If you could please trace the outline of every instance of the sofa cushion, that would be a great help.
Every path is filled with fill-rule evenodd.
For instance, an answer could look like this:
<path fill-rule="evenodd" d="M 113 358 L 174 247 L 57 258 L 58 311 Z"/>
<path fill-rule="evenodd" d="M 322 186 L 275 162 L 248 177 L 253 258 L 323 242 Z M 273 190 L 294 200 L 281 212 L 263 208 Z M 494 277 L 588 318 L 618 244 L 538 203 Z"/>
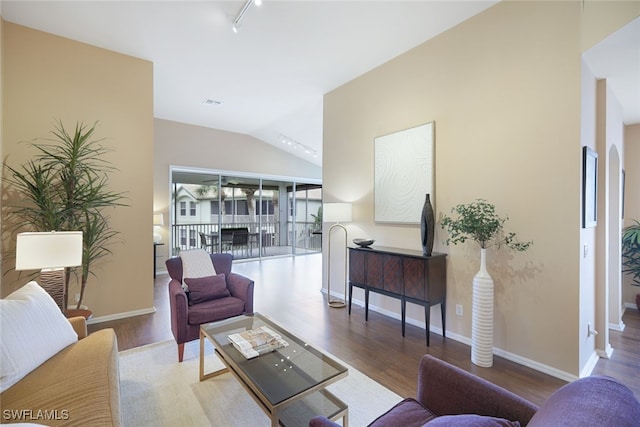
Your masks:
<path fill-rule="evenodd" d="M 407 398 L 397 404 L 373 421 L 369 426 L 370 427 L 396 426 L 409 427 L 420 427 L 437 416 L 413 398 Z"/>
<path fill-rule="evenodd" d="M 217 274 L 209 253 L 202 249 L 194 249 L 192 250 L 185 250 L 180 252 L 180 257 L 182 262 L 183 278 L 182 276 L 183 284 L 182 282 L 183 289 L 188 290 L 188 286 L 183 279 L 188 278 L 196 278 L 212 276 Z"/>
<path fill-rule="evenodd" d="M 426 423 L 425 426 L 430 427 L 519 427 L 522 425 L 517 421 L 510 421 L 505 419 L 486 416 L 482 416 L 473 414 L 463 414 L 459 415 L 447 415 L 438 417 Z"/>
<path fill-rule="evenodd" d="M 562 387 L 552 394 L 543 404 L 530 421 L 528 427 L 537 427 L 553 425 L 589 427 L 609 426 L 624 427 L 638 426 L 640 418 L 640 403 L 635 397 L 633 392 L 616 379 L 604 376 L 592 376 L 577 380 Z"/>
<path fill-rule="evenodd" d="M 207 301 L 221 298 L 229 296 L 230 292 L 227 288 L 225 274 L 219 274 L 212 276 L 208 276 L 200 278 L 185 278 L 184 280 L 188 287 L 189 291 L 188 293 L 189 305 L 198 304 Z"/>
<path fill-rule="evenodd" d="M 51 426 L 92 426 L 116 427 L 121 425 L 119 376 L 117 339 L 113 329 L 102 329 L 91 334 L 76 343 L 65 348 L 30 373 L 12 387 L 1 394 L 2 410 L 24 414 L 23 421 L 41 423 Z M 34 419 L 44 411 L 48 411 L 47 418 Z"/>
<path fill-rule="evenodd" d="M 33 280 L 0 301 L 0 334 L 2 338 L 0 345 L 0 393 L 6 390 L 50 358 L 66 347 L 78 341 L 78 336 L 69 322 L 64 316 L 51 296 Z"/>

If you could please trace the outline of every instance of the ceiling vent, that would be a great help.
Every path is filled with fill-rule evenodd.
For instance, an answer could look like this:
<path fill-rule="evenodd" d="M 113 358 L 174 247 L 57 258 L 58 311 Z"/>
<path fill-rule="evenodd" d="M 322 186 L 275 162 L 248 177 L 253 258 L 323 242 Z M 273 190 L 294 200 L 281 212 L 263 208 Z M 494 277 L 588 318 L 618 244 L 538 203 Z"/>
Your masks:
<path fill-rule="evenodd" d="M 223 103 L 223 101 L 219 100 L 210 99 L 206 99 L 202 102 L 203 104 L 203 105 L 215 107 L 220 107 Z"/>

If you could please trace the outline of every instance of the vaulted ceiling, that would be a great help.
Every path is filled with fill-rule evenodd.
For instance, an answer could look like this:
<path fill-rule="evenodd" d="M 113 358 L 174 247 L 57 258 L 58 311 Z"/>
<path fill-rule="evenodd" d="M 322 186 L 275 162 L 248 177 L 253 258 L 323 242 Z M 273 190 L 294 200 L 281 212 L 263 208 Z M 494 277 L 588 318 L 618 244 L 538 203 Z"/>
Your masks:
<path fill-rule="evenodd" d="M 322 155 L 322 100 L 325 93 L 384 63 L 493 5 L 496 1 L 287 1 L 263 0 L 261 5 L 251 4 L 242 16 L 236 33 L 231 28 L 247 1 L 27 1 L 3 0 L 1 12 L 5 20 L 154 62 L 154 117 L 251 135 L 321 166 Z M 618 65 L 619 54 L 611 58 L 611 47 L 606 47 L 594 52 L 588 58 L 596 74 L 612 75 L 611 68 Z M 625 103 L 625 122 L 640 122 L 640 107 L 631 100 Z M 636 25 L 620 44 L 627 50 L 639 31 Z M 620 93 L 640 94 L 640 83 L 631 89 L 628 77 Z M 636 50 L 628 54 L 639 69 L 640 36 L 636 38 Z M 282 144 L 283 139 L 293 144 Z"/>

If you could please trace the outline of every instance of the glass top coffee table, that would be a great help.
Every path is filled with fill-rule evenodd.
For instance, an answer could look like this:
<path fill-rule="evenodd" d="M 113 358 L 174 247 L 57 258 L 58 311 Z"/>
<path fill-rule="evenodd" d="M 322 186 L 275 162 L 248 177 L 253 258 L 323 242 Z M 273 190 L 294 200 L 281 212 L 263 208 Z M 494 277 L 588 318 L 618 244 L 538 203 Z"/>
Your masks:
<path fill-rule="evenodd" d="M 326 386 L 348 376 L 347 368 L 266 317 L 257 313 L 252 316 L 241 316 L 201 325 L 200 332 L 200 382 L 228 371 L 236 377 L 271 419 L 271 426 L 308 426 L 309 419 L 318 415 L 323 415 L 332 420 L 343 419 L 343 426 L 348 426 L 348 406 L 327 390 Z M 265 326 L 279 334 L 289 345 L 247 360 L 229 341 L 228 335 L 258 328 Z M 205 339 L 209 339 L 226 368 L 205 374 L 204 369 L 204 349 Z"/>

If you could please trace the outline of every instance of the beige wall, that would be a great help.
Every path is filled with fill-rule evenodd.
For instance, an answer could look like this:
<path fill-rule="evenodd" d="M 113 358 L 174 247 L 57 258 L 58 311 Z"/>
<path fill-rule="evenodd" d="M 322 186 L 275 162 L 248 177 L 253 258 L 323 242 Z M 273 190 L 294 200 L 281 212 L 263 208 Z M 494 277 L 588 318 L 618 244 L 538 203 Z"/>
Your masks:
<path fill-rule="evenodd" d="M 586 51 L 618 29 L 631 21 L 640 14 L 640 2 L 636 1 L 618 0 L 587 0 L 582 2 L 581 26 L 582 38 L 582 52 Z"/>
<path fill-rule="evenodd" d="M 44 33 L 4 21 L 2 28 L 3 80 L 2 105 L 3 109 L 2 148 L 3 160 L 14 166 L 24 164 L 34 154 L 18 142 L 38 138 L 46 138 L 54 120 L 59 119 L 68 126 L 74 126 L 77 120 L 90 124 L 98 120 L 97 136 L 106 138 L 104 144 L 114 149 L 108 159 L 118 170 L 109 177 L 111 190 L 126 192 L 128 207 L 114 209 L 111 214 L 111 226 L 121 233 L 125 243 L 112 246 L 113 256 L 108 257 L 95 270 L 97 278 L 91 278 L 87 288 L 85 302 L 94 313 L 95 318 L 153 310 L 153 289 L 151 248 L 152 236 L 153 98 L 153 66 L 149 62 Z M 4 234 L 3 229 L 2 252 L 4 261 L 3 272 L 12 267 L 11 262 L 15 248 L 15 238 Z M 24 283 L 11 274 L 2 279 L 2 293 L 4 296 Z M 70 295 L 76 293 L 78 289 L 72 289 Z"/>
<path fill-rule="evenodd" d="M 623 226 L 625 227 L 633 224 L 633 220 L 640 221 L 640 181 L 640 124 L 625 127 L 624 161 L 625 178 L 626 182 L 625 189 L 625 200 L 624 219 Z M 623 275 L 623 302 L 628 306 L 635 307 L 635 295 L 640 293 L 640 287 L 629 285 L 632 281 L 628 275 Z"/>
<path fill-rule="evenodd" d="M 218 170 L 263 175 L 310 179 L 321 179 L 321 168 L 298 157 L 246 135 L 159 119 L 154 120 L 155 133 L 154 170 L 154 211 L 163 212 L 167 225 L 170 202 L 170 181 L 169 172 L 170 166 L 175 166 L 209 170 Z M 169 244 L 158 248 L 158 270 L 162 270 L 162 265 L 169 252 Z M 168 226 L 164 226 L 161 231 L 164 242 L 169 242 Z"/>
<path fill-rule="evenodd" d="M 325 201 L 349 201 L 354 203 L 354 222 L 349 225 L 350 238 L 368 235 L 381 245 L 420 249 L 419 227 L 375 224 L 373 218 L 373 137 L 434 120 L 436 132 L 436 186 L 434 204 L 437 219 L 454 205 L 482 197 L 496 204 L 499 213 L 509 215 L 508 229 L 517 232 L 522 239 L 534 239 L 534 245 L 526 254 L 494 249 L 488 253 L 489 270 L 495 280 L 496 294 L 494 345 L 497 353 L 566 379 L 578 376 L 582 367 L 579 358 L 581 330 L 580 308 L 581 222 L 581 46 L 594 44 L 583 39 L 584 10 L 580 2 L 503 2 L 405 54 L 325 95 L 324 123 L 323 178 Z M 448 274 L 447 333 L 467 343 L 471 334 L 471 281 L 479 266 L 479 250 L 472 243 L 448 247 L 443 245 L 444 233 L 436 226 L 435 251 L 448 253 Z M 376 295 L 371 302 L 383 310 L 398 314 L 398 302 Z M 411 306 L 407 314 L 419 323 L 424 320 L 421 308 Z M 432 309 L 434 328 L 439 328 L 439 309 Z M 463 317 L 454 315 L 456 303 L 464 307 Z M 620 26 L 633 18 L 619 19 Z"/>

